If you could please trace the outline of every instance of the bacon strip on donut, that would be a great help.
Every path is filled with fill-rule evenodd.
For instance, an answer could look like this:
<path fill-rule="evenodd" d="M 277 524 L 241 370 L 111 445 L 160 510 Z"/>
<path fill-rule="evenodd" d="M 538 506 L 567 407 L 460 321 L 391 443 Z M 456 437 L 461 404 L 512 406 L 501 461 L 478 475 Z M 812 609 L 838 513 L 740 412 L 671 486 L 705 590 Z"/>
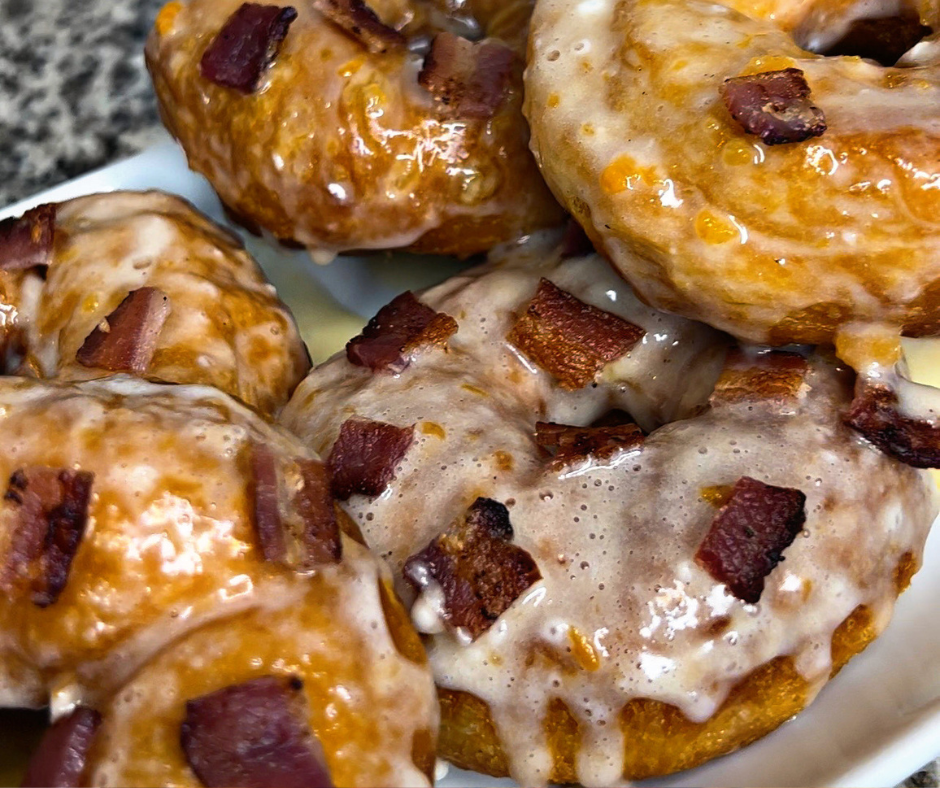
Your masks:
<path fill-rule="evenodd" d="M 85 531 L 94 475 L 89 472 L 38 466 L 16 470 L 11 476 L 4 500 L 16 509 L 16 520 L 0 581 L 0 587 L 9 594 L 22 582 L 29 586 L 33 603 L 42 608 L 54 604 L 67 583 L 71 565 Z"/>
<path fill-rule="evenodd" d="M 645 330 L 615 315 L 583 302 L 542 277 L 535 296 L 507 336 L 507 340 L 557 379 L 563 388 L 574 390 L 591 383 L 604 366 L 626 354 L 644 336 Z"/>
<path fill-rule="evenodd" d="M 480 119 L 491 118 L 507 94 L 515 57 L 514 51 L 502 44 L 491 40 L 474 42 L 446 31 L 435 35 L 418 77 L 419 83 L 457 116 Z"/>
<path fill-rule="evenodd" d="M 87 757 L 101 723 L 101 716 L 97 711 L 79 705 L 71 714 L 56 721 L 44 734 L 28 765 L 26 773 L 21 784 L 24 788 L 41 788 L 50 786 L 73 788 L 84 784 L 82 778 L 86 765 Z"/>
<path fill-rule="evenodd" d="M 297 10 L 291 6 L 283 7 L 253 3 L 244 3 L 229 18 L 206 50 L 200 62 L 200 69 L 202 76 L 218 85 L 235 89 L 247 95 L 258 89 L 263 72 L 273 63 L 293 21 L 297 18 Z"/>
<path fill-rule="evenodd" d="M 487 631 L 524 591 L 541 578 L 540 571 L 529 553 L 511 543 L 513 532 L 507 508 L 497 501 L 480 497 L 470 506 L 465 517 L 435 539 L 423 550 L 407 559 L 403 570 L 405 579 L 420 593 L 435 581 L 443 594 L 443 609 L 440 614 L 450 626 L 464 630 L 474 639 Z"/>
<path fill-rule="evenodd" d="M 827 128 L 824 113 L 809 100 L 810 89 L 801 70 L 794 68 L 779 70 L 726 79 L 721 88 L 721 93 L 731 115 L 747 133 L 757 135 L 765 144 L 770 145 L 799 142 L 823 134 Z"/>
<path fill-rule="evenodd" d="M 695 556 L 696 561 L 708 571 L 711 576 L 728 587 L 732 594 L 745 602 L 753 604 L 758 602 L 764 588 L 764 579 L 783 558 L 782 553 L 793 541 L 802 528 L 806 518 L 805 507 L 806 496 L 799 490 L 768 485 L 749 477 L 742 477 L 735 484 L 728 498 L 714 519 Z"/>
<path fill-rule="evenodd" d="M 630 423 L 613 426 L 598 426 L 580 427 L 544 422 L 536 422 L 536 443 L 541 447 L 555 451 L 551 467 L 560 468 L 578 460 L 593 457 L 597 459 L 606 459 L 623 450 L 627 450 L 641 445 L 646 437 L 638 425 Z"/>
<path fill-rule="evenodd" d="M 153 287 L 144 287 L 131 292 L 112 313 L 93 329 L 76 354 L 77 361 L 84 366 L 104 369 L 115 372 L 125 371 L 140 375 L 146 372 L 153 358 L 162 329 L 170 311 L 169 298 L 163 291 Z"/>
<path fill-rule="evenodd" d="M 309 728 L 302 681 L 296 677 L 284 678 L 267 675 L 225 688 L 186 702 L 186 714 L 180 729 L 180 741 L 187 761 L 201 783 L 206 786 L 249 786 L 253 788 L 332 788 L 332 782 L 320 742 Z"/>
<path fill-rule="evenodd" d="M 739 348 L 734 348 L 728 352 L 723 369 L 710 399 L 710 404 L 764 401 L 781 403 L 796 398 L 800 391 L 809 368 L 808 362 L 800 354 L 783 351 L 770 351 L 757 354 L 744 352 Z"/>
<path fill-rule="evenodd" d="M 381 54 L 391 49 L 405 47 L 406 40 L 403 34 L 381 22 L 377 14 L 362 0 L 314 0 L 314 7 L 328 19 L 362 44 L 373 54 Z"/>
<path fill-rule="evenodd" d="M 52 256 L 57 208 L 55 204 L 44 204 L 30 210 L 17 218 L 10 218 L 0 221 L 0 270 L 22 270 L 34 267 L 48 265 Z"/>
<path fill-rule="evenodd" d="M 398 296 L 380 310 L 369 322 L 361 334 L 349 341 L 346 346 L 347 358 L 351 363 L 369 368 L 376 372 L 389 372 L 397 374 L 405 369 L 410 363 L 409 354 L 422 346 L 445 346 L 448 338 L 458 330 L 458 325 L 452 317 L 435 311 L 418 300 L 412 292 L 408 291 Z"/>
<path fill-rule="evenodd" d="M 297 459 L 291 468 L 280 470 L 274 453 L 268 446 L 254 441 L 250 447 L 251 482 L 254 522 L 261 549 L 266 560 L 287 565 L 302 571 L 307 571 L 324 564 L 337 563 L 342 556 L 342 541 L 330 490 L 329 474 L 324 464 L 315 460 Z M 288 473 L 295 478 L 289 486 L 284 478 Z M 290 490 L 296 490 L 291 496 Z"/>
<path fill-rule="evenodd" d="M 413 440 L 413 426 L 401 428 L 386 423 L 364 419 L 350 418 L 342 424 L 339 435 L 331 450 L 327 463 L 332 480 L 332 492 L 337 499 L 345 500 L 355 493 L 376 497 L 385 490 L 394 476 L 395 468 L 405 455 Z"/>
<path fill-rule="evenodd" d="M 899 400 L 897 394 L 889 388 L 859 381 L 854 399 L 844 418 L 845 423 L 865 437 L 886 454 L 902 462 L 917 468 L 940 468 L 940 426 L 925 420 L 903 416 L 898 409 Z"/>

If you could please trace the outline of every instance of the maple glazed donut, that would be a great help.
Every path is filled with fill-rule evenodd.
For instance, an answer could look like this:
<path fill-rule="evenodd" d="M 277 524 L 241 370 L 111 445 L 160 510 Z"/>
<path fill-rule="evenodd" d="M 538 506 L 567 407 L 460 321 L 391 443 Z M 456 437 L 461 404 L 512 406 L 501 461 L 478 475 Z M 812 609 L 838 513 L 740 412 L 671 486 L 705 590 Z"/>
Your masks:
<path fill-rule="evenodd" d="M 55 383 L 11 377 L 0 378 L 1 479 L 8 480 L 0 512 L 0 705 L 36 707 L 50 703 L 54 721 L 31 765 L 26 785 L 430 785 L 438 711 L 432 681 L 421 644 L 393 593 L 390 573 L 359 541 L 358 531 L 334 505 L 324 464 L 294 438 L 211 386 L 158 385 L 125 375 L 79 383 Z"/>
<path fill-rule="evenodd" d="M 532 230 L 557 224 L 562 214 L 544 184 L 528 148 L 528 129 L 521 113 L 523 56 L 531 1 L 446 3 L 441 0 L 313 0 L 282 6 L 226 0 L 193 0 L 166 4 L 145 49 L 165 124 L 185 149 L 191 167 L 207 177 L 233 215 L 246 225 L 327 254 L 350 249 L 407 248 L 414 251 L 468 256 Z"/>
<path fill-rule="evenodd" d="M 418 631 L 423 631 L 443 710 L 439 757 L 491 775 L 510 775 L 522 784 L 567 783 L 602 785 L 686 769 L 763 736 L 809 703 L 831 675 L 885 627 L 896 597 L 920 563 L 925 537 L 937 510 L 936 491 L 926 474 L 890 458 L 842 421 L 852 401 L 853 372 L 814 355 L 727 347 L 727 339 L 707 327 L 643 306 L 598 255 L 566 259 L 540 239 L 420 295 L 403 295 L 381 310 L 343 354 L 312 371 L 282 413 L 283 423 L 328 459 L 334 487 L 375 552 L 389 560 Z"/>
<path fill-rule="evenodd" d="M 912 12 L 900 3 L 835 3 L 656 0 L 546 0 L 539 2 L 532 20 L 525 110 L 532 128 L 532 149 L 553 192 L 649 304 L 712 324 L 747 341 L 772 344 L 832 342 L 842 327 L 853 322 L 886 324 L 913 337 L 940 332 L 940 49 L 926 40 L 893 65 L 898 56 L 931 29 L 940 31 L 938 5 L 920 1 Z M 897 34 L 880 53 L 848 35 L 853 20 Z M 818 55 L 799 46 L 882 56 L 891 67 L 860 57 Z M 827 39 L 841 36 L 846 49 Z"/>
<path fill-rule="evenodd" d="M 284 404 L 311 364 L 292 316 L 237 237 L 219 227 L 178 197 L 156 192 L 117 192 L 83 197 L 59 204 L 44 205 L 0 224 L 0 307 L 4 317 L 1 340 L 6 372 L 58 379 L 84 379 L 127 371 L 154 380 L 212 385 L 271 415 Z"/>

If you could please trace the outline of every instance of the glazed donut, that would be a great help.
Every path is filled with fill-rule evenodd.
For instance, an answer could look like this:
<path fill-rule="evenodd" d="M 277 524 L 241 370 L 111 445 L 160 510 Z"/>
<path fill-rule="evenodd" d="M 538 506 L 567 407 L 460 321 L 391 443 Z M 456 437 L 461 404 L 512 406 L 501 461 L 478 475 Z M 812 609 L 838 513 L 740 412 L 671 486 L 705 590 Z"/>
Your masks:
<path fill-rule="evenodd" d="M 46 378 L 80 380 L 128 371 L 154 380 L 212 385 L 271 415 L 280 408 L 311 365 L 292 316 L 238 239 L 204 217 L 180 198 L 157 192 L 118 192 L 78 198 L 58 205 L 44 205 L 0 226 L 0 310 L 4 315 L 2 343 L 8 372 Z"/>
<path fill-rule="evenodd" d="M 936 491 L 926 474 L 890 458 L 841 422 L 852 398 L 853 372 L 814 354 L 731 348 L 717 331 L 643 306 L 598 255 L 565 259 L 539 240 L 422 294 L 401 296 L 380 311 L 343 355 L 312 371 L 282 413 L 284 424 L 329 459 L 334 488 L 375 552 L 389 560 L 417 628 L 423 633 L 442 702 L 440 756 L 458 765 L 532 785 L 551 782 L 602 785 L 690 768 L 764 735 L 809 703 L 831 674 L 885 627 L 897 595 L 920 564 L 924 540 L 937 510 Z"/>
<path fill-rule="evenodd" d="M 816 55 L 799 45 L 828 48 L 827 33 L 844 31 L 845 23 L 882 6 L 889 17 L 900 3 L 831 2 L 814 5 L 802 1 L 690 0 L 545 0 L 538 5 L 532 22 L 525 111 L 532 128 L 532 149 L 553 192 L 648 303 L 719 327 L 746 341 L 776 345 L 831 342 L 851 322 L 887 324 L 914 337 L 940 332 L 940 112 L 940 49 L 928 40 L 901 59 L 911 67 L 887 67 L 860 57 Z M 914 11 L 915 41 L 926 25 L 940 31 L 937 3 L 924 1 Z"/>
<path fill-rule="evenodd" d="M 0 377 L 1 477 L 7 480 L 0 522 L 0 706 L 40 706 L 49 702 L 57 720 L 34 760 L 26 784 L 165 785 L 233 784 L 233 768 L 251 776 L 277 762 L 284 771 L 275 782 L 287 786 L 319 764 L 326 777 L 341 785 L 429 785 L 438 710 L 422 647 L 391 589 L 390 573 L 359 542 L 358 530 L 334 507 L 323 463 L 291 437 L 213 387 L 157 385 L 126 376 L 69 384 Z M 61 771 L 74 761 L 69 752 L 78 750 L 82 768 L 67 783 Z M 264 745 L 265 725 L 290 732 L 282 740 Z M 269 754 L 251 757 L 253 742 Z"/>
<path fill-rule="evenodd" d="M 561 212 L 548 191 L 527 148 L 528 130 L 521 113 L 523 53 L 531 0 L 452 2 L 441 0 L 313 0 L 286 7 L 229 0 L 194 0 L 168 3 L 159 15 L 145 51 L 165 124 L 186 150 L 190 166 L 207 177 L 231 212 L 241 223 L 326 254 L 352 249 L 407 248 L 414 251 L 467 256 L 559 220 Z M 489 39 L 474 43 L 458 34 Z"/>

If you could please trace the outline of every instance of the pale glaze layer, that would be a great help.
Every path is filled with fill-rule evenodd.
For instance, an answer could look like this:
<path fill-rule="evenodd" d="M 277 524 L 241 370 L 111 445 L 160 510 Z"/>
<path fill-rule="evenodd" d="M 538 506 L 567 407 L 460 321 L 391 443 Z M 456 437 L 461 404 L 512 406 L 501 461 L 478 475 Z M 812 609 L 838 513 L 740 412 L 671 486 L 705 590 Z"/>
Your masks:
<path fill-rule="evenodd" d="M 756 343 L 827 342 L 848 321 L 882 321 L 919 336 L 940 328 L 940 51 L 925 43 L 911 52 L 911 68 L 887 68 L 855 57 L 821 57 L 800 48 L 792 37 L 810 9 L 800 0 L 714 3 L 692 0 L 542 0 L 533 15 L 525 110 L 532 127 L 532 148 L 551 188 L 649 303 L 700 320 Z M 813 103 L 824 111 L 829 128 L 820 138 L 770 147 L 743 132 L 726 110 L 718 91 L 725 78 L 792 67 L 804 71 Z M 924 23 L 940 29 L 940 10 L 933 0 L 917 3 Z M 864 12 L 851 3 L 826 4 L 841 21 Z"/>
<path fill-rule="evenodd" d="M 328 451 L 343 421 L 353 415 L 404 426 L 415 424 L 415 439 L 387 492 L 374 499 L 354 495 L 348 505 L 374 550 L 388 558 L 408 599 L 416 600 L 399 576 L 403 562 L 456 520 L 478 495 L 507 503 L 516 543 L 534 556 L 543 577 L 471 645 L 437 620 L 435 594 L 424 592 L 411 612 L 418 628 L 428 633 L 430 658 L 439 687 L 471 693 L 487 703 L 513 777 L 525 784 L 544 783 L 553 765 L 542 722 L 553 699 L 561 699 L 578 722 L 582 737 L 575 774 L 584 785 L 612 784 L 622 775 L 624 747 L 618 713 L 631 698 L 648 698 L 676 705 L 693 721 L 707 721 L 735 684 L 781 654 L 791 656 L 814 695 L 831 673 L 830 644 L 834 630 L 861 604 L 870 607 L 877 632 L 888 622 L 896 594 L 894 571 L 905 554 L 919 565 L 924 539 L 937 510 L 934 490 L 926 475 L 890 460 L 840 424 L 840 412 L 850 402 L 852 374 L 815 357 L 797 398 L 780 403 L 746 402 L 709 407 L 695 417 L 711 390 L 725 341 L 711 329 L 643 307 L 597 256 L 563 262 L 538 243 L 424 293 L 422 301 L 454 317 L 460 325 L 447 350 L 424 350 L 401 375 L 374 375 L 338 357 L 312 372 L 284 411 L 284 422 L 318 451 Z M 786 560 L 772 572 L 757 606 L 739 601 L 692 560 L 716 512 L 705 491 L 733 483 L 744 475 L 806 494 L 806 529 L 785 552 Z M 540 275 L 596 306 L 623 316 L 647 329 L 645 341 L 601 373 L 596 387 L 564 392 L 503 340 L 536 288 Z M 533 441 L 537 419 L 586 425 L 612 407 L 626 408 L 648 429 L 656 428 L 642 446 L 601 463 L 587 462 L 553 473 Z"/>
<path fill-rule="evenodd" d="M 528 0 L 431 3 L 379 0 L 368 3 L 386 23 L 426 44 L 431 33 L 443 28 L 502 39 L 520 54 L 509 98 L 493 118 L 483 121 L 449 116 L 416 81 L 424 53 L 404 50 L 375 55 L 321 16 L 309 0 L 294 5 L 298 12 L 274 64 L 267 70 L 256 93 L 247 96 L 201 77 L 198 66 L 204 51 L 242 0 L 194 0 L 188 3 L 170 2 L 162 11 L 147 46 L 147 56 L 165 123 L 187 152 L 190 166 L 205 175 L 234 213 L 280 237 L 326 253 L 350 249 L 407 247 L 420 251 L 468 255 L 559 220 L 561 211 L 550 195 L 527 148 L 529 130 L 522 116 L 522 54 L 531 4 Z"/>

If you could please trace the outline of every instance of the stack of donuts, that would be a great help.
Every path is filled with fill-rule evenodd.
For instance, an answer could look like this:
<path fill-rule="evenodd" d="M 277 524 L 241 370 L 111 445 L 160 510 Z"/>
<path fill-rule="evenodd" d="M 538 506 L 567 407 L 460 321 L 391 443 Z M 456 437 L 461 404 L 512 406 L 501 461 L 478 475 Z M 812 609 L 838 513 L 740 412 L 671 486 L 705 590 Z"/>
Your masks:
<path fill-rule="evenodd" d="M 803 709 L 846 662 L 882 632 L 916 570 L 940 500 L 926 469 L 940 466 L 940 396 L 908 379 L 900 338 L 940 333 L 940 17 L 936 5 L 660 0 L 305 0 L 292 6 L 229 0 L 172 1 L 160 12 L 146 50 L 164 121 L 239 224 L 327 260 L 349 250 L 396 249 L 488 259 L 425 292 L 398 294 L 333 358 L 313 369 L 292 317 L 236 238 L 168 194 L 115 193 L 39 207 L 0 224 L 0 440 L 0 587 L 0 706 L 50 707 L 52 722 L 26 775 L 26 785 L 430 785 L 436 759 L 526 784 L 611 785 L 686 769 L 755 741 Z"/>

